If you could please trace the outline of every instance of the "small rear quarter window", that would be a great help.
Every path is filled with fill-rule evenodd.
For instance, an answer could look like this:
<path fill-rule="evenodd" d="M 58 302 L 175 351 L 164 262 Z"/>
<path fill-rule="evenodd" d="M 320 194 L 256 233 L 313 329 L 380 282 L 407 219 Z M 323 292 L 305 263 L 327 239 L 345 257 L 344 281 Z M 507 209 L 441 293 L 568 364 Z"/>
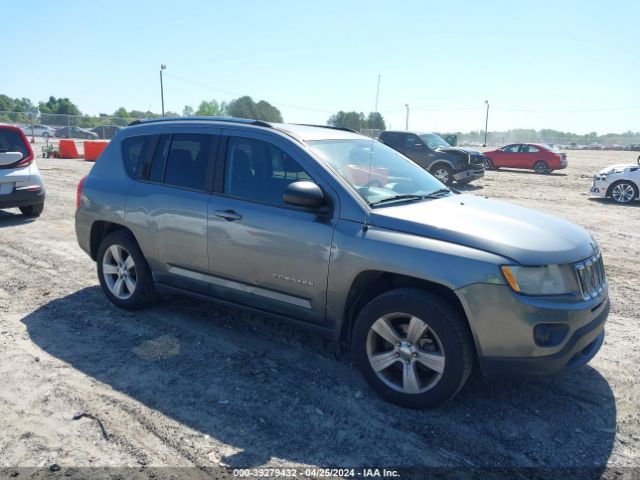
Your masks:
<path fill-rule="evenodd" d="M 139 178 L 151 142 L 152 136 L 148 135 L 142 136 L 128 137 L 122 141 L 122 153 L 124 165 L 129 176 L 133 178 Z"/>

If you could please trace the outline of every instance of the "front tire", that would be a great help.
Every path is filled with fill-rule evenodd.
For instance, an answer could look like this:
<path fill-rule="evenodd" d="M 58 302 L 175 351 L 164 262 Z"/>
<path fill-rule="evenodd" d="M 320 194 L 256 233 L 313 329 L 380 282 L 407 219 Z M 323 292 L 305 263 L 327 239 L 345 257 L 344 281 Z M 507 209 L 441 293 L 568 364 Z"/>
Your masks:
<path fill-rule="evenodd" d="M 133 236 L 128 231 L 120 230 L 107 235 L 99 246 L 96 258 L 98 276 L 102 288 L 109 300 L 117 306 L 124 309 L 138 309 L 151 302 L 156 296 L 155 287 L 150 269 L 144 256 Z"/>
<path fill-rule="evenodd" d="M 457 394 L 469 377 L 473 364 L 473 344 L 467 325 L 458 311 L 440 297 L 421 290 L 408 288 L 389 291 L 372 300 L 359 314 L 353 330 L 353 347 L 357 364 L 364 378 L 375 391 L 390 402 L 407 408 L 418 409 L 433 407 L 449 400 Z"/>
<path fill-rule="evenodd" d="M 44 207 L 44 203 L 39 203 L 37 204 L 20 207 L 19 208 L 21 212 L 24 216 L 31 217 L 33 218 L 38 217 L 42 214 Z"/>
<path fill-rule="evenodd" d="M 631 202 L 633 199 L 638 198 L 638 189 L 636 185 L 631 182 L 622 180 L 615 183 L 611 186 L 608 194 L 612 199 L 615 203 L 625 204 Z"/>
<path fill-rule="evenodd" d="M 430 172 L 433 176 L 447 186 L 451 186 L 453 182 L 453 171 L 448 165 L 440 163 L 442 164 L 438 164 L 431 169 Z"/>

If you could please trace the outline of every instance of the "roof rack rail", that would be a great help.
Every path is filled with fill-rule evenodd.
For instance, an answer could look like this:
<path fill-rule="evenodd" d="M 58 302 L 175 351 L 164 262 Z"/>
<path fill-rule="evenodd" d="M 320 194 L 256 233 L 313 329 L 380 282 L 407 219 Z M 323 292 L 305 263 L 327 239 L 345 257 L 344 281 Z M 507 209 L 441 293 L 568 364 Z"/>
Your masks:
<path fill-rule="evenodd" d="M 354 133 L 360 133 L 352 129 L 345 127 L 327 125 L 307 124 L 306 124 L 299 123 L 294 125 L 305 126 L 333 129 L 335 130 L 346 131 Z"/>
<path fill-rule="evenodd" d="M 274 128 L 270 123 L 260 120 L 232 117 L 210 116 L 190 116 L 188 117 L 163 117 L 143 119 L 137 119 L 128 124 L 128 126 L 133 126 L 141 124 L 169 121 L 198 121 L 209 120 L 225 122 L 246 124 L 270 128 Z"/>

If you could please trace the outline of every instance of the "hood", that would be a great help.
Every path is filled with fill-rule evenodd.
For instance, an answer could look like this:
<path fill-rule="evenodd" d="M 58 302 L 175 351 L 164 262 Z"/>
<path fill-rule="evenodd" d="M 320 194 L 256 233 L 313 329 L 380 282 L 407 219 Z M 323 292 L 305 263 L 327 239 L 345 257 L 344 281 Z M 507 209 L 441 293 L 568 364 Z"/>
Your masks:
<path fill-rule="evenodd" d="M 483 155 L 482 152 L 474 150 L 458 147 L 439 147 L 438 150 L 439 151 L 450 153 L 461 153 L 465 155 L 467 155 L 476 156 Z"/>
<path fill-rule="evenodd" d="M 611 165 L 601 170 L 598 174 L 601 175 L 605 175 L 613 173 L 619 173 L 624 172 L 625 169 L 629 169 L 631 168 L 638 167 L 638 165 L 630 164 L 619 164 L 617 165 Z"/>
<path fill-rule="evenodd" d="M 589 233 L 565 220 L 508 203 L 477 196 L 463 194 L 405 204 L 374 209 L 371 214 L 371 223 L 380 227 L 436 239 L 483 250 L 507 257 L 523 265 L 534 265 L 572 263 L 582 260 L 594 254 L 597 247 Z"/>

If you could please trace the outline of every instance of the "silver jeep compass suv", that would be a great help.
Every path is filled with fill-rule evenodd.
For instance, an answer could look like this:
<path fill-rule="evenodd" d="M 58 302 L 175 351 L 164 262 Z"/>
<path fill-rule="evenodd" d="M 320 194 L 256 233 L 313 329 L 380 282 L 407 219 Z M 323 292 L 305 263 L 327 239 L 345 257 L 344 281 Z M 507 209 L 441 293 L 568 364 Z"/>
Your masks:
<path fill-rule="evenodd" d="M 139 121 L 117 134 L 79 186 L 76 231 L 80 246 L 96 261 L 99 280 L 107 297 L 120 308 L 139 308 L 162 291 L 205 297 L 312 327 L 352 346 L 360 370 L 373 389 L 392 402 L 411 408 L 429 407 L 452 398 L 465 383 L 476 360 L 485 375 L 546 375 L 578 367 L 590 361 L 602 344 L 609 303 L 605 273 L 598 246 L 586 231 L 558 218 L 486 198 L 456 194 L 410 160 L 379 141 L 343 129 L 267 123 L 239 118 L 194 118 Z"/>

